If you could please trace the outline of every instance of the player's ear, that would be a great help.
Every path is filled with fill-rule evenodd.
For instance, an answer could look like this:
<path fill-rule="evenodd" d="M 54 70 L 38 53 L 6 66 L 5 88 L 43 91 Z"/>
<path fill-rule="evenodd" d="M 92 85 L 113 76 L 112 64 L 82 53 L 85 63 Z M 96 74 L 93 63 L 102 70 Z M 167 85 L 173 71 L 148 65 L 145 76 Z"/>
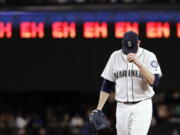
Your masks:
<path fill-rule="evenodd" d="M 142 41 L 138 40 L 138 46 L 140 46 L 141 42 Z"/>

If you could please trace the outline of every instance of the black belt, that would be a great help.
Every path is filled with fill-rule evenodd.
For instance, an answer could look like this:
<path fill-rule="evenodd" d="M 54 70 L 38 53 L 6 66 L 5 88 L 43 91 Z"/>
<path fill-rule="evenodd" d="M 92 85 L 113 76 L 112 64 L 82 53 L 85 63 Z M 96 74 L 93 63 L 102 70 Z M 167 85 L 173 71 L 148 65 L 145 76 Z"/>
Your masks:
<path fill-rule="evenodd" d="M 131 105 L 134 104 L 136 104 L 144 100 L 139 100 L 141 101 L 130 102 L 126 102 L 116 101 L 118 102 Z M 151 98 L 146 98 L 148 99 L 143 99 L 146 100 Z"/>
<path fill-rule="evenodd" d="M 135 104 L 136 104 L 140 102 L 141 101 L 131 102 L 124 102 L 116 101 L 124 104 L 130 104 L 128 105 Z"/>

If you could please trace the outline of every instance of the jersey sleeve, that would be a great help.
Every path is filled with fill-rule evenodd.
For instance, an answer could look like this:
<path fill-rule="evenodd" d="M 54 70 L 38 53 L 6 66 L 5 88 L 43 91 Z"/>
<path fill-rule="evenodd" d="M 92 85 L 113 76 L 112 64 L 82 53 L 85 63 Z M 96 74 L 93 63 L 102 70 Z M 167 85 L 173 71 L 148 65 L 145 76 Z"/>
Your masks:
<path fill-rule="evenodd" d="M 150 71 L 151 72 L 154 74 L 158 74 L 160 78 L 161 76 L 162 78 L 162 74 L 161 69 L 155 54 L 151 54 L 148 61 L 148 68 Z"/>
<path fill-rule="evenodd" d="M 102 78 L 103 76 L 103 78 L 108 80 L 112 82 L 116 81 L 115 80 L 115 78 L 113 72 L 113 61 L 114 57 L 113 54 L 112 54 L 109 59 L 101 75 Z"/>

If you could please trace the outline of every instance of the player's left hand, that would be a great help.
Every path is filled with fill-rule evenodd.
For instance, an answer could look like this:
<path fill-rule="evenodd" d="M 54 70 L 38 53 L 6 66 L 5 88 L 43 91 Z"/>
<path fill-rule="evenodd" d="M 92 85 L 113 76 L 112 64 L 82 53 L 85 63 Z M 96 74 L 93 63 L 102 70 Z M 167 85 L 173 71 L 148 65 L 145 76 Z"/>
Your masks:
<path fill-rule="evenodd" d="M 141 64 L 136 54 L 134 53 L 129 53 L 127 56 L 127 60 L 128 62 L 132 62 L 138 66 Z"/>

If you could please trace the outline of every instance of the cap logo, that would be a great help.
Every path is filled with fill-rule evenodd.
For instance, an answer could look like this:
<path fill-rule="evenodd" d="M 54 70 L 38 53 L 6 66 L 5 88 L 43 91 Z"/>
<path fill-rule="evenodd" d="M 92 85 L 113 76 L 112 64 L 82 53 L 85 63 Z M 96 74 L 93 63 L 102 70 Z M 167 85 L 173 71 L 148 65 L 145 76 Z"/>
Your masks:
<path fill-rule="evenodd" d="M 131 41 L 129 41 L 128 40 L 127 45 L 128 48 L 132 47 L 132 45 Z"/>

